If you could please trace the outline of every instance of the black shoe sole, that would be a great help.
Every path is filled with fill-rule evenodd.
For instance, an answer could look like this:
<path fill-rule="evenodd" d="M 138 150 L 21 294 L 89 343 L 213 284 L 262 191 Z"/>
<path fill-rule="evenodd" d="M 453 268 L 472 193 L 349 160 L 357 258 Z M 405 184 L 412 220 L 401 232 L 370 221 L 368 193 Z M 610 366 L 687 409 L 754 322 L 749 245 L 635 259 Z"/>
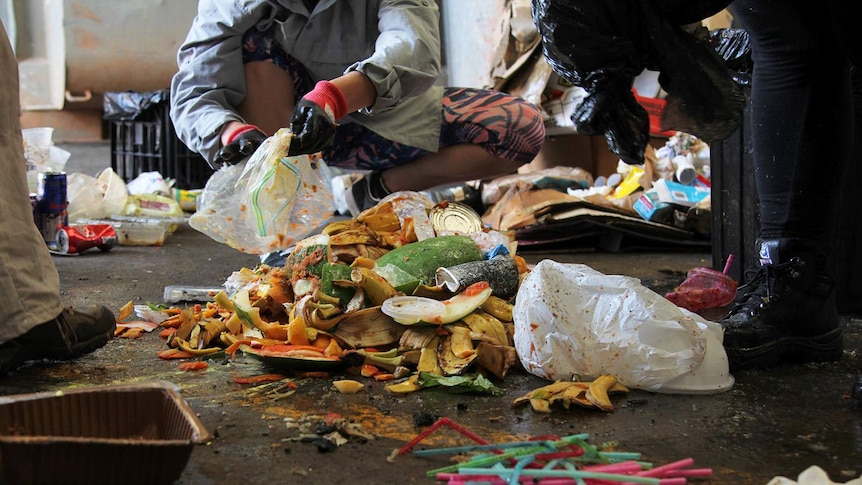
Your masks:
<path fill-rule="evenodd" d="M 29 362 L 44 360 L 53 361 L 61 361 L 73 359 L 92 352 L 106 345 L 113 336 L 114 331 L 112 330 L 108 333 L 94 335 L 87 340 L 78 342 L 70 349 L 45 346 L 35 346 L 11 348 L 5 351 L 0 351 L 0 375 L 5 374 L 23 366 Z"/>
<path fill-rule="evenodd" d="M 843 354 L 843 336 L 841 328 L 813 337 L 784 337 L 780 339 L 760 346 L 748 348 L 726 348 L 730 371 L 767 368 L 782 364 L 792 364 L 823 362 L 834 362 L 840 360 Z"/>

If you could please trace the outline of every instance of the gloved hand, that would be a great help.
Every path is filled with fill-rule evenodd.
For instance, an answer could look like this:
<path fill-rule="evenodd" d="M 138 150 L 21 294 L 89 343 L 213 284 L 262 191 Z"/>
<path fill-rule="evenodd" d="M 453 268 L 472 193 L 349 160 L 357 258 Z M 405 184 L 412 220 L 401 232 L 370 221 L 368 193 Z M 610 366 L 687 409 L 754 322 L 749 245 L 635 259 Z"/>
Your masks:
<path fill-rule="evenodd" d="M 236 164 L 248 157 L 256 150 L 267 137 L 259 128 L 253 125 L 244 124 L 237 128 L 229 135 L 227 144 L 220 149 L 217 153 L 215 163 L 218 166 Z"/>
<path fill-rule="evenodd" d="M 330 146 L 334 139 L 336 126 L 335 122 L 346 114 L 347 108 L 346 99 L 340 89 L 330 82 L 324 80 L 317 83 L 314 89 L 297 102 L 292 119 L 290 128 L 295 137 L 291 142 L 288 155 L 293 156 L 318 152 Z"/>

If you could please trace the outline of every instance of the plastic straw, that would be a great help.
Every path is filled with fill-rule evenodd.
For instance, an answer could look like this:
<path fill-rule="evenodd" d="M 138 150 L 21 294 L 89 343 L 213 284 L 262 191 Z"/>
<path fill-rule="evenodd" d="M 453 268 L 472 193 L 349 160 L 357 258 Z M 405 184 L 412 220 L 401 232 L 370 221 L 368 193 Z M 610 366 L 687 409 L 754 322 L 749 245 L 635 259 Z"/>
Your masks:
<path fill-rule="evenodd" d="M 665 473 L 669 471 L 676 470 L 692 465 L 694 462 L 693 458 L 686 458 L 680 460 L 647 470 L 638 473 L 639 476 L 658 477 L 664 476 Z"/>
<path fill-rule="evenodd" d="M 730 267 L 730 266 L 734 259 L 734 255 L 732 252 L 730 255 L 729 253 L 727 260 L 723 269 L 723 274 L 728 274 Z"/>
<path fill-rule="evenodd" d="M 442 472 L 450 472 L 458 470 L 463 467 L 473 466 L 474 467 L 480 467 L 492 465 L 509 459 L 553 450 L 563 446 L 568 446 L 578 441 L 580 435 L 574 435 L 569 437 L 565 437 L 558 441 L 541 443 L 536 441 L 536 446 L 531 446 L 523 448 L 517 448 L 511 451 L 489 457 L 473 460 L 460 464 L 456 464 L 428 471 L 425 476 L 433 477 Z M 488 472 L 486 468 L 481 473 Z"/>
<path fill-rule="evenodd" d="M 581 470 L 545 470 L 527 469 L 520 472 L 521 476 L 543 478 L 543 477 L 558 478 L 581 478 L 590 479 L 590 478 L 620 482 L 656 485 L 664 485 L 660 479 L 651 477 L 644 477 L 636 475 L 618 474 L 585 471 Z M 486 473 L 490 470 L 483 468 L 472 468 L 464 467 L 459 470 L 465 474 L 473 474 Z M 494 470 L 494 474 L 504 477 L 508 477 L 516 473 L 516 470 L 506 469 Z"/>
<path fill-rule="evenodd" d="M 464 427 L 445 417 L 438 419 L 438 420 L 412 440 L 399 449 L 397 451 L 396 455 L 401 455 L 409 451 L 426 437 L 431 434 L 440 427 L 445 425 L 478 443 L 481 445 L 486 445 L 490 444 L 488 441 Z"/>
<path fill-rule="evenodd" d="M 582 467 L 583 470 L 592 471 L 597 471 L 611 473 L 634 473 L 643 471 L 643 467 L 640 463 L 633 461 L 624 461 L 616 463 L 608 464 L 587 465 Z"/>

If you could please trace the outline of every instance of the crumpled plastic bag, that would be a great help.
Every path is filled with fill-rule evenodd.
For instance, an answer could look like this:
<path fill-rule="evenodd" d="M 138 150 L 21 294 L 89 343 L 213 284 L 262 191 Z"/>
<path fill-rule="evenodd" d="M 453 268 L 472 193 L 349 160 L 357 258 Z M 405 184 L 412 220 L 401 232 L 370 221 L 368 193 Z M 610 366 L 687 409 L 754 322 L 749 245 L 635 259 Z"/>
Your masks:
<path fill-rule="evenodd" d="M 135 92 L 131 91 L 113 92 L 105 92 L 103 98 L 103 119 L 108 120 L 146 120 L 151 119 L 155 116 L 156 112 L 155 108 L 164 103 L 168 103 L 169 93 L 168 89 L 162 89 L 149 92 Z"/>
<path fill-rule="evenodd" d="M 332 194 L 323 163 L 307 155 L 287 157 L 288 149 L 292 135 L 288 129 L 282 129 L 264 141 L 248 160 L 240 164 L 222 167 L 211 176 L 197 200 L 197 210 L 189 219 L 190 226 L 218 241 L 243 252 L 254 254 L 262 254 L 290 248 L 333 215 Z"/>
<path fill-rule="evenodd" d="M 127 185 L 125 182 L 112 168 L 109 167 L 104 169 L 97 174 L 98 185 L 102 198 L 102 206 L 107 217 L 121 215 L 124 213 L 129 196 Z"/>
<path fill-rule="evenodd" d="M 159 171 L 157 171 L 141 172 L 136 178 L 127 183 L 127 188 L 129 195 L 150 194 L 156 194 L 171 197 L 173 194 L 172 183 L 167 182 Z"/>
<path fill-rule="evenodd" d="M 98 179 L 92 176 L 81 173 L 72 173 L 67 175 L 67 216 L 70 223 L 90 219 L 101 219 L 108 215 L 103 205 L 103 197 L 99 187 L 99 183 Z"/>
<path fill-rule="evenodd" d="M 782 476 L 775 477 L 766 484 L 769 485 L 837 485 L 841 484 L 848 485 L 862 485 L 862 476 L 858 477 L 846 482 L 833 482 L 825 471 L 821 468 L 817 466 L 811 466 L 798 475 L 798 478 L 795 480 Z"/>
<path fill-rule="evenodd" d="M 661 2 L 646 2 L 639 0 L 532 0 L 533 18 L 542 37 L 544 55 L 556 73 L 573 84 L 584 88 L 588 94 L 570 117 L 578 133 L 589 135 L 604 135 L 611 151 L 630 164 L 644 164 L 643 153 L 649 139 L 649 120 L 646 110 L 638 104 L 632 92 L 633 79 L 645 69 L 660 72 L 659 83 L 668 94 L 661 120 L 662 128 L 693 134 L 707 142 L 726 138 L 737 129 L 741 121 L 745 100 L 740 87 L 733 81 L 722 58 L 710 47 L 709 42 L 683 30 L 677 23 L 681 17 Z"/>
<path fill-rule="evenodd" d="M 125 182 L 112 168 L 108 167 L 99 172 L 96 177 L 80 173 L 72 173 L 67 175 L 67 216 L 70 222 L 76 222 L 86 220 L 95 220 L 124 214 L 128 195 Z"/>
<path fill-rule="evenodd" d="M 604 374 L 614 375 L 625 386 L 656 392 L 704 394 L 726 391 L 733 383 L 722 341 L 721 327 L 675 305 L 644 286 L 635 278 L 618 275 L 605 275 L 583 264 L 565 264 L 543 259 L 526 277 L 519 288 L 513 314 L 515 331 L 514 342 L 521 363 L 529 373 L 550 380 L 592 379 Z"/>

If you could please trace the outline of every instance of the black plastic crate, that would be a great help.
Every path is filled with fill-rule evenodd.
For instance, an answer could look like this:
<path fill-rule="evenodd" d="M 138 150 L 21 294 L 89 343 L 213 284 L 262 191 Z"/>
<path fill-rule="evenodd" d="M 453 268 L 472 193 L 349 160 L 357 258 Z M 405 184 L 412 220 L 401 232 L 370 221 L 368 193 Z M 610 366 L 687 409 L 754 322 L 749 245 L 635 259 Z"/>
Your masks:
<path fill-rule="evenodd" d="M 111 153 L 111 168 L 128 183 L 143 172 L 157 171 L 165 178 L 176 179 L 175 187 L 182 189 L 202 189 L 213 172 L 203 157 L 187 148 L 178 138 L 169 115 L 169 103 L 165 91 L 152 93 L 106 93 L 105 117 L 110 123 Z M 118 110 L 116 100 L 122 98 L 125 105 Z"/>

